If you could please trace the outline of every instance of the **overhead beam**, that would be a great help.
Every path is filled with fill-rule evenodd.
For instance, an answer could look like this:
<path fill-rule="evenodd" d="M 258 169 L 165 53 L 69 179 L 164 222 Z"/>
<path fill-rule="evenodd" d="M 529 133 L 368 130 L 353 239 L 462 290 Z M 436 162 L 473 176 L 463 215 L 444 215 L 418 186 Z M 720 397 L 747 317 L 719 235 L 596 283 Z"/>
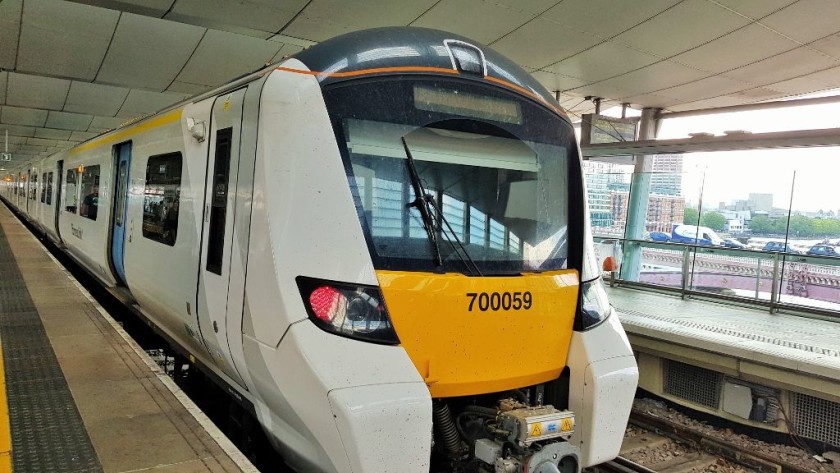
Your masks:
<path fill-rule="evenodd" d="M 737 133 L 721 136 L 698 136 L 690 138 L 665 140 L 649 140 L 596 144 L 587 145 L 582 147 L 583 158 L 656 154 L 667 154 L 765 149 L 821 147 L 830 146 L 840 146 L 840 128 L 827 129 L 792 131 L 765 133 Z"/>

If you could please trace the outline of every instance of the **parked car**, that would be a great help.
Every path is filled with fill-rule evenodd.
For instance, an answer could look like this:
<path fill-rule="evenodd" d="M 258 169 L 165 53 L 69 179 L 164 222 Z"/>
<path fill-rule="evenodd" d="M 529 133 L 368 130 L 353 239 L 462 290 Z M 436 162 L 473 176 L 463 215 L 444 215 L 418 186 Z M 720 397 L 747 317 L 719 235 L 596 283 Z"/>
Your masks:
<path fill-rule="evenodd" d="M 829 245 L 825 244 L 816 244 L 807 251 L 807 255 L 814 256 L 840 256 L 840 253 L 836 250 L 834 246 Z"/>
<path fill-rule="evenodd" d="M 762 250 L 770 252 L 784 252 L 792 254 L 801 254 L 800 250 L 797 250 L 782 242 L 769 241 L 771 242 L 767 242 Z"/>
<path fill-rule="evenodd" d="M 668 234 L 663 232 L 659 232 L 653 231 L 655 232 L 650 232 L 649 237 L 650 240 L 657 242 L 668 242 L 671 240 L 671 236 Z"/>
<path fill-rule="evenodd" d="M 747 245 L 733 238 L 724 238 L 721 244 L 726 248 L 743 249 L 747 248 Z"/>

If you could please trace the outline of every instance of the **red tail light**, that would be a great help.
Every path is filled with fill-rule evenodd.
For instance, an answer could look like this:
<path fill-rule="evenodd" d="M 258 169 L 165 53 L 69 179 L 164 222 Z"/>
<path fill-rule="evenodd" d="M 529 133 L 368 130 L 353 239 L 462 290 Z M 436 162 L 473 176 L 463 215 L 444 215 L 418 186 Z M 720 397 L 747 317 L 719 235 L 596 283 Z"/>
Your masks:
<path fill-rule="evenodd" d="M 398 344 L 399 340 L 392 325 L 380 291 L 377 287 L 320 280 L 299 276 L 296 280 L 310 319 L 319 327 L 332 333 L 352 338 L 379 343 Z"/>

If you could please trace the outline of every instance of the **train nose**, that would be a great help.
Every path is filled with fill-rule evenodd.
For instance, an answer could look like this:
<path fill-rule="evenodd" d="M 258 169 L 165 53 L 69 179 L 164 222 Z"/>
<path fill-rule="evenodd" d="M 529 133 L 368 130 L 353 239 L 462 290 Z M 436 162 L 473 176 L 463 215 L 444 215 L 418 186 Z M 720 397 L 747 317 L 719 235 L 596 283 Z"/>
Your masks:
<path fill-rule="evenodd" d="M 573 270 L 560 271 L 505 277 L 470 277 L 460 274 L 439 274 L 411 272 L 378 271 L 377 275 L 392 322 L 402 345 L 428 386 L 433 398 L 461 396 L 503 391 L 557 379 L 565 365 L 571 338 L 578 293 L 578 273 Z"/>

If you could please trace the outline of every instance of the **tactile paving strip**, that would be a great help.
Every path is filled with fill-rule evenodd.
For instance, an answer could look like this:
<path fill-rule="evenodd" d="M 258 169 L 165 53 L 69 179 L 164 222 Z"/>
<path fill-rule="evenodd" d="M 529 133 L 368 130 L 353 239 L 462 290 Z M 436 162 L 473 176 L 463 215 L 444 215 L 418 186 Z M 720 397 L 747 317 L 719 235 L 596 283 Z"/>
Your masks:
<path fill-rule="evenodd" d="M 101 472 L 102 468 L 95 452 L 42 324 L 3 231 L 0 226 L 0 338 L 2 342 L 12 442 L 12 459 L 14 472 Z"/>
<path fill-rule="evenodd" d="M 760 342 L 809 352 L 821 355 L 833 357 L 840 357 L 840 351 L 833 349 L 820 347 L 807 344 L 788 339 L 779 338 L 721 326 L 715 326 L 708 324 L 691 321 L 665 317 L 625 308 L 617 308 L 621 313 L 651 319 L 663 321 L 673 324 L 719 334 L 727 335 Z"/>

